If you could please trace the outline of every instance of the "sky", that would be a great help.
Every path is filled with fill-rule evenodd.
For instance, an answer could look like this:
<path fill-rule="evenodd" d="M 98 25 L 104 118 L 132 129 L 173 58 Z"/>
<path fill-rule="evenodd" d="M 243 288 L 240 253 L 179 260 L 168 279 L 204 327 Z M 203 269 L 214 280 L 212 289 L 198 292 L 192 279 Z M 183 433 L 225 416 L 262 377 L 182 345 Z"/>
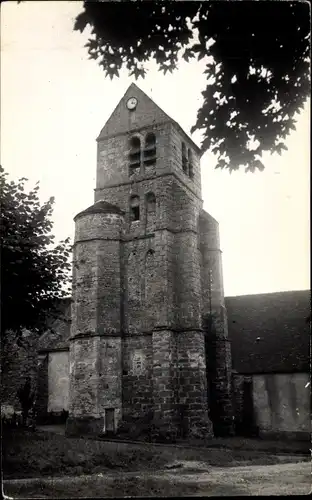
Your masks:
<path fill-rule="evenodd" d="M 93 203 L 96 171 L 96 137 L 129 86 L 134 80 L 124 70 L 118 79 L 110 80 L 96 62 L 88 59 L 86 44 L 89 35 L 73 31 L 74 19 L 82 9 L 82 2 L 27 1 L 20 3 L 4 2 L 1 7 L 1 163 L 12 180 L 27 176 L 29 189 L 40 180 L 40 197 L 43 202 L 51 196 L 56 197 L 53 217 L 56 240 L 74 236 L 73 216 Z M 310 289 L 310 111 L 308 103 L 297 119 L 297 129 L 287 140 L 288 151 L 280 155 L 264 155 L 265 171 L 256 173 L 232 172 L 215 169 L 216 159 L 209 151 L 202 158 L 202 195 L 205 210 L 219 221 L 223 260 L 224 288 L 226 296 Z M 146 93 L 189 134 L 202 100 L 201 91 L 205 89 L 204 60 L 187 63 L 182 60 L 177 71 L 171 75 L 159 73 L 154 62 L 148 63 L 148 76 L 135 82 Z M 200 146 L 200 132 L 190 136 Z"/>

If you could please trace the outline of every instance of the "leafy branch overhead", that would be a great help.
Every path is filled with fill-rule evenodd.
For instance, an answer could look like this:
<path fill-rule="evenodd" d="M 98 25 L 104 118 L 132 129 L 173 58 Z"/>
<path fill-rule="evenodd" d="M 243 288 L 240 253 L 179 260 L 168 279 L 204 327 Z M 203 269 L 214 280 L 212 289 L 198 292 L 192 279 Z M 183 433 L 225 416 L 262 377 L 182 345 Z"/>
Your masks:
<path fill-rule="evenodd" d="M 87 44 L 89 56 L 97 61 L 111 78 L 118 77 L 121 69 L 125 67 L 134 78 L 144 77 L 146 73 L 145 63 L 151 58 L 155 60 L 160 71 L 171 72 L 177 69 L 180 60 L 203 59 L 207 78 L 202 105 L 198 111 L 196 124 L 191 129 L 203 131 L 202 154 L 209 149 L 218 156 L 218 167 L 236 170 L 241 166 L 251 171 L 264 168 L 261 158 L 263 150 L 281 154 L 286 148 L 285 140 L 291 130 L 296 130 L 294 115 L 302 109 L 309 94 L 310 82 L 309 50 L 310 44 L 310 9 L 308 3 L 299 1 L 253 2 L 240 1 L 222 2 L 209 0 L 204 2 L 154 1 L 84 2 L 84 11 L 76 17 L 75 29 L 82 32 L 91 25 L 91 35 Z"/>
<path fill-rule="evenodd" d="M 22 340 L 22 329 L 39 332 L 47 326 L 47 315 L 53 315 L 61 303 L 60 299 L 68 295 L 69 291 L 66 287 L 70 281 L 69 273 L 71 266 L 69 261 L 71 250 L 70 242 L 68 238 L 57 245 L 53 245 L 54 237 L 51 232 L 52 226 L 51 216 L 52 216 L 54 199 L 50 198 L 46 203 L 41 204 L 38 195 L 39 187 L 38 182 L 32 190 L 25 192 L 25 178 L 9 182 L 3 168 L 0 165 L 1 221 L 0 231 L 1 251 L 1 326 L 2 336 L 9 330 L 16 332 L 18 338 Z"/>

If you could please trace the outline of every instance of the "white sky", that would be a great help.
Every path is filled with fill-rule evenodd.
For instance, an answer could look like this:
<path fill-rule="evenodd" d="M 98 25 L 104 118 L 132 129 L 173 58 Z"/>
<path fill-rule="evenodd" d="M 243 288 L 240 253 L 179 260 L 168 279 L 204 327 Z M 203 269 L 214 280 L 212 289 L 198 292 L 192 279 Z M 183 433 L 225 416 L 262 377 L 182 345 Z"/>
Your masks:
<path fill-rule="evenodd" d="M 2 3 L 1 22 L 1 163 L 13 180 L 25 175 L 30 181 L 30 187 L 40 180 L 42 202 L 53 195 L 56 199 L 54 214 L 54 233 L 57 240 L 74 235 L 73 216 L 93 203 L 96 167 L 96 137 L 118 102 L 133 80 L 124 71 L 119 79 L 109 80 L 96 62 L 88 59 L 86 47 L 87 35 L 72 31 L 74 19 L 82 9 L 82 2 L 26 2 L 17 5 L 15 1 Z M 308 104 L 298 118 L 297 130 L 288 139 L 288 151 L 281 156 L 267 156 L 265 160 L 266 170 L 262 173 L 251 174 L 214 170 L 215 157 L 208 153 L 201 158 L 204 208 L 219 221 L 223 259 L 225 295 L 231 295 L 305 289 L 310 288 L 310 209 L 309 200 L 310 186 L 309 149 L 310 123 Z M 157 71 L 152 62 L 146 80 L 139 79 L 137 83 L 160 107 L 183 127 L 188 134 L 196 119 L 196 113 L 201 101 L 201 91 L 205 88 L 204 61 L 189 63 L 181 62 L 178 71 L 168 77 Z M 194 134 L 193 139 L 199 144 L 199 135 Z"/>

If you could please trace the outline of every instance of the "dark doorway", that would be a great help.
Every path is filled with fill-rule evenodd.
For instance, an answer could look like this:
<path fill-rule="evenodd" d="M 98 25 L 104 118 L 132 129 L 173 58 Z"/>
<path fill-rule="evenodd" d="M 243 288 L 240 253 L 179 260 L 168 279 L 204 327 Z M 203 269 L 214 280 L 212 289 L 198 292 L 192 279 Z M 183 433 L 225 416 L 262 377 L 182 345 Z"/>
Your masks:
<path fill-rule="evenodd" d="M 241 434 L 247 436 L 252 437 L 250 436 L 256 437 L 258 433 L 257 428 L 255 422 L 254 408 L 253 401 L 253 385 L 252 380 L 245 380 L 243 384 L 243 397 L 242 420 L 242 425 Z"/>
<path fill-rule="evenodd" d="M 105 424 L 106 432 L 109 433 L 114 433 L 115 431 L 115 410 L 113 409 L 106 409 L 105 412 Z"/>

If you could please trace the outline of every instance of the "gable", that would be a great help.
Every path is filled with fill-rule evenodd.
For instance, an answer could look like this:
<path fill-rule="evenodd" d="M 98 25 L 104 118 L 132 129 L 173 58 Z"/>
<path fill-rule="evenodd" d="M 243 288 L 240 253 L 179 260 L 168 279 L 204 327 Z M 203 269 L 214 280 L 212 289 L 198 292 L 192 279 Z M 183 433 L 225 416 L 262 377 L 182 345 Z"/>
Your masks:
<path fill-rule="evenodd" d="M 192 144 L 197 154 L 201 155 L 201 150 L 197 145 L 185 132 L 179 124 L 168 115 L 149 97 L 139 88 L 136 84 L 132 83 L 120 101 L 102 129 L 96 141 L 101 141 L 108 137 L 126 133 L 132 131 L 141 129 L 162 123 L 166 123 L 170 122 L 180 134 Z M 137 108 L 133 111 L 129 111 L 126 106 L 127 100 L 131 97 L 136 97 L 138 101 Z"/>
<path fill-rule="evenodd" d="M 231 297 L 224 298 L 227 310 L 229 337 L 232 348 L 232 367 L 240 373 L 273 373 L 310 372 L 310 329 L 311 307 L 310 290 L 304 291 L 294 291 Z"/>
<path fill-rule="evenodd" d="M 97 140 L 99 141 L 108 137 L 129 132 L 130 130 L 134 130 L 165 122 L 172 121 L 170 117 L 158 106 L 138 87 L 133 82 L 130 86 L 120 101 L 101 131 Z M 138 101 L 137 108 L 133 111 L 129 111 L 126 106 L 127 100 L 131 97 L 135 97 Z"/>

